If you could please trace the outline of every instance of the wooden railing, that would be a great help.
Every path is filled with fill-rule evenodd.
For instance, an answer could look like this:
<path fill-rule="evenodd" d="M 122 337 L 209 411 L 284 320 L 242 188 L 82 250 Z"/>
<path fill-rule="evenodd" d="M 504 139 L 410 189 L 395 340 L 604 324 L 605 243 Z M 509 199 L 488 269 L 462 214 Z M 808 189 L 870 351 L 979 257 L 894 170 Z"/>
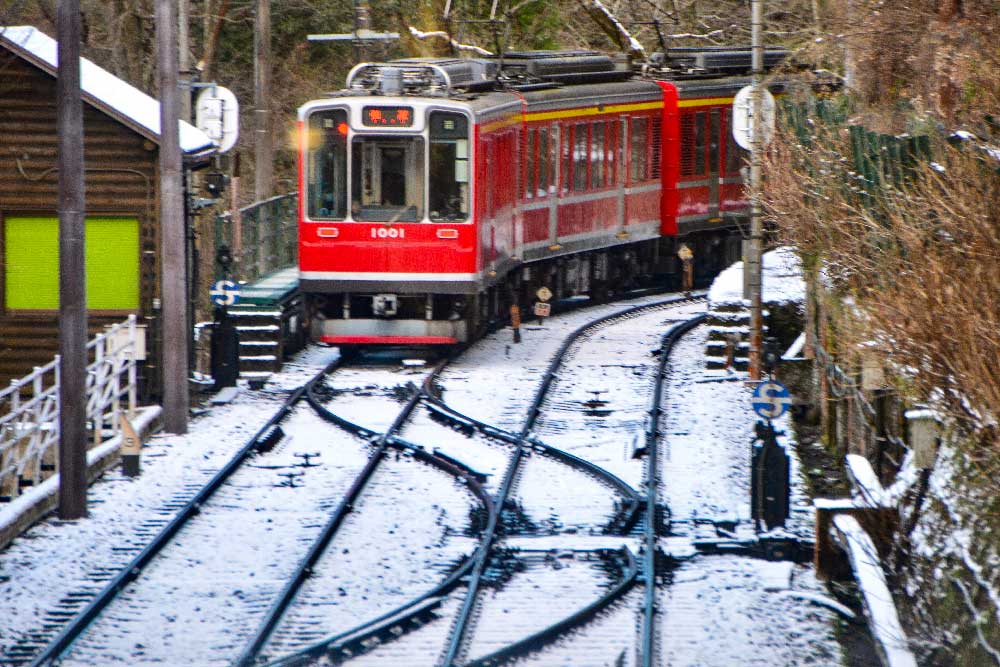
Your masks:
<path fill-rule="evenodd" d="M 36 486 L 57 471 L 60 403 L 60 357 L 56 356 L 54 360 L 0 390 L 0 502 L 14 500 L 25 488 Z M 94 445 L 119 434 L 122 416 L 135 417 L 137 386 L 136 358 L 138 354 L 136 317 L 132 315 L 126 322 L 114 325 L 87 344 L 86 415 Z"/>

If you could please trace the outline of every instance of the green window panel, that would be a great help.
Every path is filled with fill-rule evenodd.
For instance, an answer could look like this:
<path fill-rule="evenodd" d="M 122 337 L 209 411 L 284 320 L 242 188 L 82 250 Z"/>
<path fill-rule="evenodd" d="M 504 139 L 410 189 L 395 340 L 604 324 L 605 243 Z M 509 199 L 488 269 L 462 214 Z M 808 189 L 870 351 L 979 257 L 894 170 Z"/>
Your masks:
<path fill-rule="evenodd" d="M 5 305 L 8 310 L 54 310 L 59 308 L 58 219 L 53 217 L 6 217 L 4 235 L 6 273 L 5 278 Z M 86 221 L 85 252 L 87 308 L 91 310 L 139 310 L 139 222 L 133 218 L 88 217 Z"/>

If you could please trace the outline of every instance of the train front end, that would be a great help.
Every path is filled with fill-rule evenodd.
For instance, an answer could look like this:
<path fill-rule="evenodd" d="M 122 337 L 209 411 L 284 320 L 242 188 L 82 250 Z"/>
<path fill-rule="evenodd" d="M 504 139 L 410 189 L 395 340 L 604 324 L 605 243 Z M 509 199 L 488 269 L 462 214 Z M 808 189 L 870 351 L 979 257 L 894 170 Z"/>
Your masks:
<path fill-rule="evenodd" d="M 349 89 L 330 98 L 307 103 L 299 109 L 299 259 L 301 288 L 309 302 L 312 339 L 342 346 L 452 344 L 467 341 L 472 335 L 467 311 L 482 285 L 472 213 L 472 117 L 463 103 L 445 97 L 403 95 L 406 71 L 379 72 L 378 92 Z"/>

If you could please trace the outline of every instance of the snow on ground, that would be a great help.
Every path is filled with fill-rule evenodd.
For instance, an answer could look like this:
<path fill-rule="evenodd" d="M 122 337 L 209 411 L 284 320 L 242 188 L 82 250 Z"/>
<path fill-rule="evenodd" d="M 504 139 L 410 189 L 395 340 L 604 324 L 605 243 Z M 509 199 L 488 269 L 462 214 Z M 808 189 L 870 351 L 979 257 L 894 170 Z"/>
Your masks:
<path fill-rule="evenodd" d="M 682 563 L 660 595 L 660 631 L 668 667 L 758 666 L 841 665 L 840 649 L 833 632 L 835 615 L 830 609 L 810 603 L 807 596 L 781 595 L 789 591 L 815 596 L 823 592 L 810 567 L 729 556 L 700 556 Z M 739 521 L 738 536 L 751 537 L 749 490 L 750 443 L 756 418 L 750 406 L 750 390 L 740 381 L 732 381 L 717 372 L 706 371 L 699 355 L 705 344 L 706 328 L 701 326 L 686 336 L 671 355 L 669 380 L 664 395 L 662 486 L 664 500 L 670 509 L 675 534 L 696 536 L 705 528 L 694 520 Z M 785 528 L 801 537 L 812 538 L 812 513 L 803 492 L 794 448 L 785 448 L 791 456 L 792 514 Z M 791 433 L 786 417 L 775 424 L 778 429 Z M 671 551 L 684 555 L 671 539 Z"/>
<path fill-rule="evenodd" d="M 803 302 L 805 297 L 805 285 L 802 278 L 801 261 L 790 247 L 781 247 L 763 254 L 762 260 L 763 302 Z M 712 284 L 708 297 L 712 304 L 744 302 L 743 293 L 743 274 L 744 262 L 735 263 L 723 271 Z"/>
<path fill-rule="evenodd" d="M 143 476 L 133 481 L 112 470 L 91 488 L 90 519 L 68 522 L 49 519 L 30 530 L 0 555 L 0 654 L 20 635 L 39 625 L 41 615 L 112 554 L 112 547 L 172 499 L 188 492 L 219 467 L 260 427 L 287 394 L 333 358 L 336 350 L 311 346 L 260 392 L 242 391 L 232 404 L 215 407 L 193 420 L 187 436 L 158 435 L 144 449 Z M 666 664 L 673 667 L 702 665 L 716 667 L 731 664 L 840 665 L 839 648 L 833 638 L 833 612 L 807 599 L 822 593 L 809 568 L 736 558 L 704 556 L 685 562 L 675 575 L 675 588 L 666 589 L 661 601 L 661 637 Z M 670 361 L 678 373 L 665 394 L 663 492 L 674 518 L 748 519 L 748 470 L 753 417 L 749 404 L 750 388 L 701 370 L 705 332 L 696 329 Z M 480 342 L 442 374 L 443 399 L 461 412 L 517 433 L 523 426 L 524 412 L 554 351 L 572 330 L 594 317 L 663 298 L 645 297 L 627 304 L 603 305 L 525 324 L 522 343 L 514 345 L 509 327 Z M 594 366 L 604 368 L 592 387 L 577 382 L 561 399 L 569 402 L 589 398 L 588 389 L 603 389 L 621 412 L 609 418 L 633 424 L 641 419 L 629 359 L 612 359 Z M 627 446 L 601 427 L 578 439 L 578 455 L 596 451 L 601 466 L 616 460 L 618 471 L 636 485 L 639 473 L 629 469 Z M 348 409 L 344 416 L 365 423 L 383 423 L 384 415 L 369 415 L 345 392 L 330 407 Z M 809 535 L 812 520 L 796 487 L 791 531 Z M 545 442 L 569 449 L 570 431 L 581 425 L 548 423 Z M 427 446 L 422 437 L 445 438 L 426 421 L 409 429 L 405 436 Z M 696 302 L 672 310 L 672 317 L 689 317 L 705 308 Z M 637 353 L 643 356 L 654 335 L 637 331 Z M 669 325 L 662 316 L 648 326 L 661 329 Z M 361 387 L 361 375 L 340 387 Z M 683 624 L 683 642 L 670 640 Z M 219 544 L 218 557 L 225 558 L 226 544 Z M 546 479 L 520 482 L 544 486 Z M 782 587 L 803 595 L 781 595 Z M 499 460 L 490 464 L 494 473 L 500 469 Z M 793 456 L 793 480 L 799 480 Z M 423 642 L 418 631 L 411 641 Z M 400 385 L 409 379 L 400 371 Z M 572 646 L 572 637 L 560 643 Z"/>

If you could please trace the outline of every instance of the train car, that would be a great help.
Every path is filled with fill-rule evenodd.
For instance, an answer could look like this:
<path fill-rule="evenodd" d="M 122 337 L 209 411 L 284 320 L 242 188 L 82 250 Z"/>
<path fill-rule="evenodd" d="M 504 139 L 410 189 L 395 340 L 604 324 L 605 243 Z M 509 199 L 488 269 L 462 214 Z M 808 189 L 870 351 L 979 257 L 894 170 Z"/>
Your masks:
<path fill-rule="evenodd" d="M 700 274 L 717 271 L 739 256 L 737 229 L 748 213 L 739 172 L 743 156 L 729 138 L 731 98 L 748 79 L 730 75 L 734 52 L 728 51 L 670 77 L 636 73 L 626 62 L 593 52 L 534 52 L 505 54 L 503 59 L 413 59 L 357 65 L 348 76 L 347 88 L 299 109 L 300 285 L 307 298 L 313 339 L 339 345 L 446 345 L 468 342 L 505 316 L 510 305 L 528 306 L 543 286 L 557 298 L 583 294 L 602 301 L 641 280 L 669 280 L 678 273 L 676 249 L 681 240 L 694 250 Z M 736 59 L 746 71 L 749 55 Z M 712 63 L 723 62 L 720 72 L 711 72 Z M 693 62 L 705 56 L 682 54 Z"/>

